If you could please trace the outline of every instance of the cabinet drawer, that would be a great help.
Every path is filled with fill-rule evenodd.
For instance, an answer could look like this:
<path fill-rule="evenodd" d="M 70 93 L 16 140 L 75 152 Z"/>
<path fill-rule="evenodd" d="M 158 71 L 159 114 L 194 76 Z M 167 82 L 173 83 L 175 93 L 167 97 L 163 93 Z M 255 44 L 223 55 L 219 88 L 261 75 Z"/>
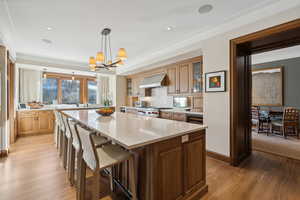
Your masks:
<path fill-rule="evenodd" d="M 173 120 L 182 121 L 186 121 L 186 114 L 182 113 L 173 113 Z"/>
<path fill-rule="evenodd" d="M 170 112 L 161 112 L 160 115 L 161 118 L 166 119 L 172 119 L 172 113 Z"/>
<path fill-rule="evenodd" d="M 38 116 L 38 112 L 36 111 L 18 111 L 19 118 L 20 117 L 37 117 Z"/>

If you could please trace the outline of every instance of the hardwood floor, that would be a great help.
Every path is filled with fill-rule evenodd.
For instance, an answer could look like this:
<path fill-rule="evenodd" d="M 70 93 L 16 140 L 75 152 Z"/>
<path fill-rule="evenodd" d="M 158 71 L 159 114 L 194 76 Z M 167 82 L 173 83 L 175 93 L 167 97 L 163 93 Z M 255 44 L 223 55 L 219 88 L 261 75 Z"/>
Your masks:
<path fill-rule="evenodd" d="M 56 150 L 53 143 L 53 135 L 44 135 L 20 138 L 12 148 L 9 157 L 0 159 L 0 200 L 12 200 L 16 199 L 21 200 L 71 200 L 75 199 L 75 190 L 69 184 L 66 177 L 66 173 L 62 166 Z M 213 200 L 218 199 L 222 200 L 249 199 L 274 200 L 278 199 L 283 200 L 297 200 L 300 195 L 300 162 L 259 152 L 253 152 L 253 156 L 237 168 L 211 158 L 207 157 L 207 181 L 209 188 L 209 192 L 202 198 L 206 200 Z M 123 199 L 123 197 L 110 194 L 105 194 L 102 200 Z"/>

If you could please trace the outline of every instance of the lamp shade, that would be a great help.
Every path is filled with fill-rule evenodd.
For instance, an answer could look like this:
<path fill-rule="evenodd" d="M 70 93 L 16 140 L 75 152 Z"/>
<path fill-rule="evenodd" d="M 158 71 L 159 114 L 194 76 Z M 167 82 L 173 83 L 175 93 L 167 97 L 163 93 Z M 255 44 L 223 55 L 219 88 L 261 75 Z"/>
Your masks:
<path fill-rule="evenodd" d="M 96 56 L 96 62 L 103 62 L 105 60 L 103 52 L 98 52 Z"/>
<path fill-rule="evenodd" d="M 92 65 L 96 65 L 96 61 L 94 57 L 90 57 L 89 60 L 89 64 Z"/>
<path fill-rule="evenodd" d="M 127 58 L 127 54 L 125 49 L 124 48 L 120 48 L 118 52 L 117 58 L 121 59 L 122 60 L 126 60 Z"/>

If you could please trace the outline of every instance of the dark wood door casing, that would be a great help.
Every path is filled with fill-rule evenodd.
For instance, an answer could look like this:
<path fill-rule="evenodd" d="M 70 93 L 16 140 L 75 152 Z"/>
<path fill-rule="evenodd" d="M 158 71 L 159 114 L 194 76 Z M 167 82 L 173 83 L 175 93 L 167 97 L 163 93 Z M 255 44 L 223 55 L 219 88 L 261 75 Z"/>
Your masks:
<path fill-rule="evenodd" d="M 276 26 L 260 31 L 237 38 L 230 41 L 230 156 L 232 165 L 238 165 L 251 154 L 251 122 L 250 118 L 251 96 L 251 54 L 260 53 L 277 49 L 293 46 L 300 44 L 300 19 L 299 19 Z"/>

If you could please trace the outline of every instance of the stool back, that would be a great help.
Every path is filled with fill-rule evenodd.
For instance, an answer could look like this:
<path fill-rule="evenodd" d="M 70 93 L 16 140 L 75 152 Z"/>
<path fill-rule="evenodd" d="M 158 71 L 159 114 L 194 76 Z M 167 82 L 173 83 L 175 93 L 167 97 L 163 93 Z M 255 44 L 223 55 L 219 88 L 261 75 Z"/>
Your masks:
<path fill-rule="evenodd" d="M 61 113 L 63 123 L 65 128 L 65 134 L 68 139 L 72 138 L 70 127 L 68 121 L 69 120 L 68 117 L 62 114 Z"/>
<path fill-rule="evenodd" d="M 70 131 L 72 139 L 72 144 L 77 151 L 81 150 L 79 139 L 75 129 L 75 125 L 77 124 L 76 122 L 72 120 L 68 120 L 68 127 Z"/>
<path fill-rule="evenodd" d="M 57 112 L 57 116 L 59 128 L 62 132 L 65 132 L 66 127 L 65 127 L 62 116 L 62 113 L 61 113 L 57 111 L 55 112 Z"/>
<path fill-rule="evenodd" d="M 79 137 L 79 143 L 81 146 L 83 158 L 87 165 L 90 169 L 95 170 L 99 168 L 99 160 L 98 156 L 96 152 L 96 148 L 94 143 L 92 139 L 92 135 L 95 134 L 95 133 L 84 128 L 78 124 L 76 124 L 75 127 L 76 127 L 75 129 Z"/>

